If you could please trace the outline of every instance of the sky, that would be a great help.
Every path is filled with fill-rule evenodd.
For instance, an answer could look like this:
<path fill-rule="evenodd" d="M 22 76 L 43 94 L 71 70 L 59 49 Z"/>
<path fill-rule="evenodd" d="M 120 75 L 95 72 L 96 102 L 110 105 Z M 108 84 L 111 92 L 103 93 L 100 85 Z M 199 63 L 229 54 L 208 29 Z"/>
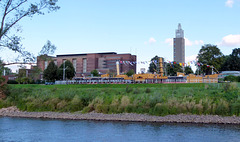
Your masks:
<path fill-rule="evenodd" d="M 54 55 L 65 54 L 95 53 L 102 52 L 132 53 L 131 54 L 137 55 L 137 61 L 149 61 L 156 55 L 165 58 L 165 61 L 173 61 L 173 43 L 172 41 L 175 36 L 175 32 L 180 22 L 184 31 L 186 48 L 185 48 L 186 62 L 195 60 L 199 51 L 204 44 L 216 44 L 224 55 L 229 55 L 234 48 L 240 48 L 240 20 L 239 16 L 240 10 L 240 0 L 203 0 L 199 1 L 193 0 L 113 0 L 80 0 L 76 1 L 70 0 L 59 0 L 60 10 L 48 14 L 36 16 L 32 18 L 26 18 L 18 23 L 22 28 L 20 35 L 23 37 L 23 46 L 29 51 L 37 55 L 45 43 L 49 40 L 58 48 Z M 15 59 L 17 55 L 9 50 L 5 49 L 1 49 L 1 58 L 6 62 L 11 62 Z M 148 64 L 137 64 L 137 73 L 141 67 L 148 69 Z"/>

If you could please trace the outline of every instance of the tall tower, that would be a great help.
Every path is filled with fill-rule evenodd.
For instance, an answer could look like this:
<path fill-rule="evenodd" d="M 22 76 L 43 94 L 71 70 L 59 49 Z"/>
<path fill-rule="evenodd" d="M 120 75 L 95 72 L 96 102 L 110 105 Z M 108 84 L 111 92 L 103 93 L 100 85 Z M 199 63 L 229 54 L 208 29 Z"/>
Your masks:
<path fill-rule="evenodd" d="M 178 29 L 176 31 L 176 37 L 174 39 L 173 51 L 174 61 L 182 63 L 185 63 L 185 45 L 184 32 L 181 27 L 181 26 L 180 22 L 178 25 Z"/>

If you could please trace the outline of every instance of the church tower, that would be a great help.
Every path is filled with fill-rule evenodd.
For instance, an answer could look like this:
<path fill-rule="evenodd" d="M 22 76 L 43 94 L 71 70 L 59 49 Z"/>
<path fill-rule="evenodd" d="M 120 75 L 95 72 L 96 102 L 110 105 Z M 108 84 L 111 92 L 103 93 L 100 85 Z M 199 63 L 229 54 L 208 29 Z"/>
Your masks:
<path fill-rule="evenodd" d="M 184 30 L 182 30 L 180 22 L 178 25 L 178 29 L 176 31 L 176 37 L 174 38 L 173 51 L 174 61 L 182 63 L 185 63 L 185 43 L 184 34 Z"/>

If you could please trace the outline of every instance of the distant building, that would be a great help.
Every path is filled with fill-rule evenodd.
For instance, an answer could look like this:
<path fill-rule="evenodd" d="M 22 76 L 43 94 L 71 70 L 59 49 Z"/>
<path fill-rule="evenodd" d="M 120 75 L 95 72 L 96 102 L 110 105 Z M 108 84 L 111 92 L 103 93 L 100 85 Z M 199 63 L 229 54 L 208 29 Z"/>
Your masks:
<path fill-rule="evenodd" d="M 222 71 L 218 77 L 220 78 L 224 78 L 224 77 L 232 75 L 233 76 L 240 76 L 240 71 Z"/>
<path fill-rule="evenodd" d="M 64 61 L 69 60 L 73 65 L 75 69 L 76 73 L 75 77 L 80 77 L 83 75 L 90 75 L 91 71 L 95 69 L 99 71 L 101 74 L 110 73 L 116 73 L 116 61 L 123 61 L 136 62 L 136 55 L 126 54 L 118 54 L 115 52 L 106 52 L 104 53 L 99 53 L 79 54 L 72 54 L 58 55 L 54 57 L 47 56 L 43 58 L 40 58 L 40 56 L 38 56 L 37 61 L 37 66 L 43 71 L 46 69 L 50 61 L 53 60 L 55 64 L 59 67 Z M 120 72 L 121 73 L 125 73 L 132 69 L 133 69 L 136 74 L 136 64 L 120 64 L 119 68 Z"/>
<path fill-rule="evenodd" d="M 179 22 L 178 29 L 176 31 L 176 37 L 174 39 L 173 51 L 174 61 L 182 63 L 185 63 L 185 45 L 184 32 L 181 27 L 181 25 Z"/>
<path fill-rule="evenodd" d="M 140 68 L 140 73 L 142 73 L 142 74 L 146 72 L 146 69 L 144 68 Z"/>

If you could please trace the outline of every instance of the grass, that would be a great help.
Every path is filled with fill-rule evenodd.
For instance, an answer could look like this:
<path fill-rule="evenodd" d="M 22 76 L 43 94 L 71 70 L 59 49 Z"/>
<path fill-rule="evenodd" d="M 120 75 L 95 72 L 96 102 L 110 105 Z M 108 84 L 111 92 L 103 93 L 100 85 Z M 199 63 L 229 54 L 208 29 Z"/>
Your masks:
<path fill-rule="evenodd" d="M 6 99 L 0 101 L 0 108 L 15 105 L 20 109 L 26 111 L 46 111 L 69 112 L 81 111 L 85 113 L 93 111 L 104 113 L 122 113 L 126 112 L 133 113 L 140 113 L 154 115 L 160 115 L 162 116 L 170 114 L 177 114 L 181 113 L 190 114 L 207 114 L 228 116 L 231 115 L 240 115 L 240 93 L 239 84 L 235 83 L 225 83 L 223 84 L 95 84 L 91 85 L 87 84 L 81 85 L 9 85 L 9 93 Z"/>

